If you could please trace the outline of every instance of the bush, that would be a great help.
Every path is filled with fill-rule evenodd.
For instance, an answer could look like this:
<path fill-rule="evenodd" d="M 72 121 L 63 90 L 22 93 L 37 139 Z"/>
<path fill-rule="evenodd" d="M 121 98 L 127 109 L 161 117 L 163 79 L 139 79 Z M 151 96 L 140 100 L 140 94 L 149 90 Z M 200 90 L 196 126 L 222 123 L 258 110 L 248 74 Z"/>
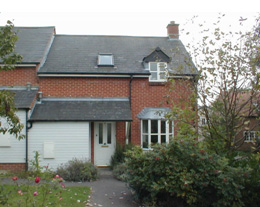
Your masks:
<path fill-rule="evenodd" d="M 116 148 L 114 153 L 111 158 L 110 165 L 112 169 L 118 165 L 124 163 L 125 159 L 125 153 L 126 151 L 131 149 L 134 146 L 130 144 L 128 144 L 124 146 L 120 145 L 122 144 L 117 143 L 116 146 Z"/>
<path fill-rule="evenodd" d="M 113 169 L 113 174 L 115 178 L 122 181 L 126 181 L 127 171 L 126 167 L 127 169 L 127 167 L 125 163 L 123 163 L 116 165 Z"/>
<path fill-rule="evenodd" d="M 253 170 L 247 167 L 236 166 L 238 167 L 229 166 L 229 160 L 222 156 L 215 154 L 209 154 L 199 146 L 197 141 L 191 140 L 173 140 L 166 146 L 157 146 L 151 151 L 144 153 L 141 148 L 136 147 L 132 151 L 128 151 L 126 155 L 127 173 L 127 181 L 132 189 L 134 189 L 139 199 L 143 202 L 158 206 L 194 206 L 207 207 L 211 206 L 215 207 L 222 206 L 244 206 L 245 202 L 243 196 L 248 189 L 245 189 L 246 185 L 249 180 L 248 176 Z"/>
<path fill-rule="evenodd" d="M 96 180 L 98 177 L 98 171 L 96 167 L 90 162 L 89 161 L 76 158 L 75 158 L 58 167 L 56 173 L 61 176 L 64 180 L 69 181 L 81 181 L 81 182 L 85 181 L 89 181 Z"/>

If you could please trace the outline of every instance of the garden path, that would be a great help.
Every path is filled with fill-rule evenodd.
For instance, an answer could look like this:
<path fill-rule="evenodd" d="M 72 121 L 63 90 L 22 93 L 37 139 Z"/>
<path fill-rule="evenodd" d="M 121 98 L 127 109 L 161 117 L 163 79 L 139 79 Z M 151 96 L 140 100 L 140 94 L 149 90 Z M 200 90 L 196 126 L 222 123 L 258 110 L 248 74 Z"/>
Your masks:
<path fill-rule="evenodd" d="M 126 183 L 120 181 L 114 178 L 110 169 L 108 168 L 99 168 L 100 176 L 100 177 L 97 181 L 87 182 L 65 182 L 66 187 L 67 186 L 89 186 L 92 188 L 92 192 L 90 201 L 86 206 L 110 207 L 141 207 L 134 200 L 131 190 L 127 187 Z"/>

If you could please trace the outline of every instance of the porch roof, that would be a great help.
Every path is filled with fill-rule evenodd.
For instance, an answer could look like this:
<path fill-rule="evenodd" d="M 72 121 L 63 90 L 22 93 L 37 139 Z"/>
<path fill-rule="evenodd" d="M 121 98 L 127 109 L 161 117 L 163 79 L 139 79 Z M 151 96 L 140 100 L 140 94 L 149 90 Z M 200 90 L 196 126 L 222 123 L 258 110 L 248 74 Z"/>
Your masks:
<path fill-rule="evenodd" d="M 132 121 L 130 105 L 129 99 L 126 97 L 97 97 L 71 98 L 65 97 L 67 98 L 43 98 L 42 101 L 36 104 L 31 116 L 29 120 L 32 121 Z"/>
<path fill-rule="evenodd" d="M 166 107 L 146 107 L 136 116 L 140 119 L 153 119 L 151 120 L 165 119 L 166 114 L 170 112 L 171 111 L 170 108 Z"/>
<path fill-rule="evenodd" d="M 28 89 L 27 87 L 22 87 L 23 86 L 19 87 L 0 87 L 0 90 L 5 90 L 10 92 L 14 94 L 14 99 L 15 107 L 19 109 L 27 109 L 31 108 L 33 102 L 36 98 L 36 96 L 38 92 L 38 88 L 36 87 Z"/>

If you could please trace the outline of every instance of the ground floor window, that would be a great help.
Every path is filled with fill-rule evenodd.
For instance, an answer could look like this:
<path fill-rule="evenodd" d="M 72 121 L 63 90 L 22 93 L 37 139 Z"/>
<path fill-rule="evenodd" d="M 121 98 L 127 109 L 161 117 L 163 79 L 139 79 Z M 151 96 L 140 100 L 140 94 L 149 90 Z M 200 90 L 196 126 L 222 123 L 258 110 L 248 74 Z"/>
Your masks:
<path fill-rule="evenodd" d="M 169 142 L 169 138 L 172 137 L 173 137 L 173 123 L 172 121 L 160 120 L 142 120 L 141 123 L 141 128 L 142 144 L 142 148 L 146 148 L 147 149 L 152 148 L 152 146 L 158 143 L 161 144 L 165 144 Z"/>
<path fill-rule="evenodd" d="M 256 140 L 258 136 L 257 131 L 245 131 L 243 132 L 244 136 L 244 141 L 247 142 L 256 142 Z"/>

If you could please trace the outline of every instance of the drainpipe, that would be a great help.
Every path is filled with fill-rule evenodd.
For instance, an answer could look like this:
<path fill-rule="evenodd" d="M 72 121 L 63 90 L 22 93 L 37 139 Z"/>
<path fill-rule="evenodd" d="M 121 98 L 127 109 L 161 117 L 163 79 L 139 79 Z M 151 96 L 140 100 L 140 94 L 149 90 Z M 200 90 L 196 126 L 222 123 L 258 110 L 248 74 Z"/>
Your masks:
<path fill-rule="evenodd" d="M 130 128 L 131 122 L 128 122 L 128 124 L 126 124 L 126 144 L 127 144 L 131 143 Z M 132 85 L 133 75 L 130 76 L 129 87 L 129 95 L 130 109 L 131 111 L 131 106 L 132 90 Z"/>
<path fill-rule="evenodd" d="M 130 110 L 131 108 L 131 97 L 132 85 L 133 75 L 130 76 L 129 87 L 129 96 L 130 106 Z"/>
<path fill-rule="evenodd" d="M 29 129 L 31 129 L 33 125 L 32 122 L 28 122 L 28 119 L 29 111 L 27 108 L 26 113 L 26 127 L 25 125 L 26 129 L 26 149 L 25 164 L 26 162 L 25 167 L 25 171 L 28 171 L 28 133 Z M 30 123 L 29 127 L 28 124 L 28 123 Z"/>
<path fill-rule="evenodd" d="M 26 131 L 26 139 L 25 137 L 26 141 L 26 149 L 25 154 L 26 152 L 25 159 L 25 171 L 28 171 L 28 114 L 29 110 L 27 108 L 26 110 L 26 123 L 25 121 L 26 125 L 25 123 Z"/>

